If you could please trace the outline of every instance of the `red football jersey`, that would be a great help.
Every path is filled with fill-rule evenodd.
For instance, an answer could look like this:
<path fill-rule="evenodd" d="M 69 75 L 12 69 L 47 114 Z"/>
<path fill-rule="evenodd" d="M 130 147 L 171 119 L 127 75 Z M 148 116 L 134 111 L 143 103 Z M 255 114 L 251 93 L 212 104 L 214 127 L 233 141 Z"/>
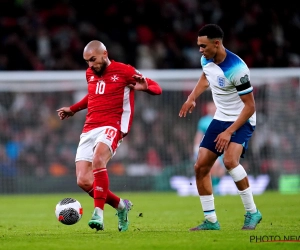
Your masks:
<path fill-rule="evenodd" d="M 141 75 L 141 73 L 131 66 L 111 60 L 111 64 L 106 68 L 102 76 L 96 75 L 89 67 L 86 71 L 86 76 L 88 87 L 88 94 L 79 102 L 70 107 L 72 111 L 76 112 L 87 107 L 88 111 L 87 110 L 86 120 L 82 132 L 87 132 L 95 128 L 105 126 L 111 126 L 119 130 L 125 134 L 129 132 L 131 125 L 134 112 L 134 90 L 128 87 L 129 84 L 134 84 L 135 80 L 132 76 L 136 74 Z M 147 78 L 148 86 L 147 93 L 155 95 L 161 94 L 161 87 L 154 81 Z"/>

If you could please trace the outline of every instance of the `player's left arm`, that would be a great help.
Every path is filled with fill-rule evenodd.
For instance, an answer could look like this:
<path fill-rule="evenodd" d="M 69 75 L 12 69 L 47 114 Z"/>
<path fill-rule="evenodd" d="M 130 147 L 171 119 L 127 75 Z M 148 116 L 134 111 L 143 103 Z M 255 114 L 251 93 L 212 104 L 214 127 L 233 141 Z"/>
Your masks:
<path fill-rule="evenodd" d="M 149 78 L 147 78 L 144 76 L 136 69 L 132 66 L 127 64 L 126 73 L 128 81 L 128 87 L 138 91 L 143 91 L 149 94 L 154 95 L 160 95 L 162 92 L 162 90 L 158 83 Z"/>
<path fill-rule="evenodd" d="M 215 140 L 216 144 L 216 147 L 217 151 L 221 152 L 224 150 L 226 150 L 229 144 L 232 134 L 236 131 L 243 125 L 247 122 L 249 118 L 253 115 L 256 109 L 255 106 L 255 102 L 253 94 L 253 92 L 243 95 L 240 96 L 240 97 L 244 104 L 244 107 L 236 121 L 223 132 L 219 134 Z"/>
<path fill-rule="evenodd" d="M 240 97 L 244 104 L 244 107 L 241 112 L 238 118 L 231 126 L 226 129 L 231 135 L 249 120 L 249 119 L 254 113 L 256 109 L 255 104 L 254 95 L 253 97 L 253 92 L 247 94 L 240 96 Z"/>
<path fill-rule="evenodd" d="M 132 76 L 135 79 L 136 83 L 133 87 L 134 89 L 139 91 L 143 91 L 149 94 L 154 95 L 160 95 L 162 92 L 162 90 L 158 83 L 153 80 L 149 78 L 144 77 L 143 75 L 136 74 Z"/>
<path fill-rule="evenodd" d="M 223 132 L 219 134 L 215 140 L 216 144 L 216 149 L 220 152 L 227 149 L 232 135 L 237 130 L 248 121 L 248 120 L 255 112 L 255 102 L 253 94 L 253 88 L 250 82 L 250 73 L 248 67 L 245 66 L 236 71 L 231 77 L 232 82 L 235 86 L 237 93 L 241 99 L 244 104 L 244 106 L 240 114 L 235 122 Z"/>

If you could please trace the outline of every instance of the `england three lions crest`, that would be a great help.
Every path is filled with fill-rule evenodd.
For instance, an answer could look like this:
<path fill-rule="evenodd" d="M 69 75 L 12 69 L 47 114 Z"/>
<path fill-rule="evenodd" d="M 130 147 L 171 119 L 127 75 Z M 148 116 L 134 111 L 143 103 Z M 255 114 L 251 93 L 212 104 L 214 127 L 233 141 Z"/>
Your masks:
<path fill-rule="evenodd" d="M 224 77 L 219 76 L 217 77 L 218 85 L 223 88 L 224 86 L 225 88 L 225 84 L 226 82 Z"/>

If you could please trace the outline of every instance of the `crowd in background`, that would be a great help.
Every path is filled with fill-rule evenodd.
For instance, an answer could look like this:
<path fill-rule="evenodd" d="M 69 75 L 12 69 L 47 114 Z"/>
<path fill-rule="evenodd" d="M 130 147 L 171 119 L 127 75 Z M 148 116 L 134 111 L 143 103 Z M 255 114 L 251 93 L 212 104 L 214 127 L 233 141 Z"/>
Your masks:
<path fill-rule="evenodd" d="M 225 46 L 242 57 L 250 67 L 300 67 L 300 39 L 297 35 L 300 31 L 300 11 L 287 1 L 283 4 L 274 2 L 271 7 L 262 1 L 242 0 L 223 1 L 219 0 L 150 0 L 98 1 L 86 4 L 82 1 L 65 1 L 0 0 L 0 71 L 29 70 L 75 70 L 86 69 L 86 64 L 82 58 L 83 47 L 91 40 L 99 39 L 106 45 L 111 59 L 129 63 L 139 69 L 163 69 L 200 68 L 200 55 L 196 44 L 197 30 L 206 23 L 218 23 L 225 31 Z M 74 92 L 36 93 L 17 93 L 1 92 L 0 100 L 0 176 L 11 177 L 19 175 L 43 177 L 49 175 L 55 176 L 74 175 L 74 159 L 85 115 L 85 110 L 65 121 L 59 121 L 56 112 L 57 108 L 74 103 Z M 193 150 L 193 138 L 198 120 L 204 113 L 201 107 L 209 98 L 202 98 L 193 116 L 188 119 L 178 119 L 178 111 L 186 98 L 185 93 L 178 91 L 166 91 L 153 102 L 143 92 L 136 95 L 136 113 L 131 133 L 127 136 L 111 162 L 109 170 L 111 174 L 124 175 L 129 166 L 143 174 L 158 174 L 166 167 L 178 165 L 187 160 L 192 174 Z M 278 86 L 266 90 L 264 86 L 255 89 L 259 125 L 250 146 L 248 156 L 243 163 L 250 173 L 270 173 L 278 176 L 282 171 L 293 173 L 297 170 L 297 150 L 299 150 L 300 140 L 295 134 L 300 125 L 294 114 L 299 106 L 299 93 L 294 91 L 300 83 L 296 83 L 282 92 Z M 282 98 L 283 93 L 289 102 L 273 102 Z M 274 163 L 274 154 L 283 160 Z M 287 125 L 283 122 L 287 120 L 292 121 Z"/>
<path fill-rule="evenodd" d="M 49 174 L 55 176 L 74 174 L 75 161 L 75 155 L 86 114 L 85 109 L 67 120 L 61 121 L 57 115 L 56 111 L 59 107 L 74 103 L 74 96 L 77 92 L 67 91 L 69 92 L 23 93 L 0 93 L 1 102 L 0 109 L 0 152 L 0 173 L 10 177 L 17 174 L 42 177 Z M 158 96 L 154 104 L 149 98 L 150 96 L 139 91 L 136 96 L 135 119 L 133 123 L 132 131 L 124 140 L 110 164 L 114 165 L 109 170 L 118 175 L 125 174 L 125 167 L 131 164 L 141 165 L 140 171 L 147 165 L 146 171 L 153 171 L 144 174 L 155 174 L 161 171 L 163 167 L 175 165 L 190 159 L 193 145 L 189 141 L 195 131 L 183 129 L 191 120 L 176 119 L 179 108 L 179 100 L 184 100 L 181 92 L 173 92 L 165 93 L 165 96 Z"/>
<path fill-rule="evenodd" d="M 67 91 L 65 92 L 13 93 L 5 92 L 0 93 L 0 176 L 12 177 L 17 175 L 37 177 L 75 175 L 74 164 L 75 155 L 86 113 L 84 110 L 77 113 L 72 117 L 63 121 L 59 120 L 55 109 L 74 103 L 76 91 Z M 195 111 L 185 119 L 178 117 L 179 108 L 187 97 L 180 91 L 164 91 L 163 95 L 157 96 L 153 103 L 153 97 L 141 92 L 136 92 L 136 99 L 135 116 L 131 131 L 124 139 L 116 154 L 110 162 L 108 170 L 112 175 L 156 175 L 169 168 L 176 170 L 176 166 L 181 166 L 181 174 L 192 174 L 194 158 L 193 151 L 193 140 L 198 119 L 205 114 L 204 105 L 211 100 L 210 91 L 205 92 L 202 98 L 198 99 Z M 269 174 L 273 176 L 275 181 L 281 173 L 297 173 L 299 156 L 300 135 L 296 132 L 300 126 L 300 120 L 295 115 L 300 105 L 299 92 L 295 91 L 299 83 L 286 82 L 282 84 L 256 86 L 255 91 L 257 110 L 257 128 L 251 141 L 245 158 L 242 162 L 249 174 Z"/>
<path fill-rule="evenodd" d="M 217 23 L 224 29 L 225 35 L 224 43 L 226 47 L 241 56 L 250 67 L 283 67 L 300 66 L 300 39 L 297 35 L 300 31 L 300 10 L 294 6 L 294 1 L 273 2 L 271 6 L 268 2 L 255 0 L 233 0 L 229 1 L 213 0 L 146 0 L 88 1 L 54 0 L 50 1 L 18 0 L 1 0 L 0 17 L 0 70 L 64 70 L 85 69 L 86 65 L 82 58 L 83 47 L 91 40 L 97 39 L 103 41 L 107 47 L 111 58 L 131 64 L 141 69 L 158 69 L 199 68 L 199 53 L 196 44 L 196 39 L 199 28 L 208 23 Z"/>

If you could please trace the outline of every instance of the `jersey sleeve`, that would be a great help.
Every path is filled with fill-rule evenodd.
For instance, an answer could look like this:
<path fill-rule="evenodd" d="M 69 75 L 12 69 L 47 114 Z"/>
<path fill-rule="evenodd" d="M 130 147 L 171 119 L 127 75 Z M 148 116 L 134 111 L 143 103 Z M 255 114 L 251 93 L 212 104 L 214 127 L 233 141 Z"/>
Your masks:
<path fill-rule="evenodd" d="M 132 76 L 136 74 L 137 75 L 142 75 L 141 73 L 132 66 L 128 64 L 127 66 L 126 64 L 125 76 L 126 74 L 126 80 L 128 85 L 131 84 L 135 84 L 135 80 Z"/>
<path fill-rule="evenodd" d="M 146 78 L 148 85 L 148 89 L 143 92 L 145 92 L 152 95 L 160 95 L 162 92 L 162 90 L 158 83 L 153 80 L 149 78 Z M 135 81 L 133 77 L 131 76 L 136 75 L 144 76 L 142 74 L 142 73 L 130 65 L 126 65 L 128 66 L 127 70 L 126 74 L 127 73 L 128 84 L 135 84 Z"/>
<path fill-rule="evenodd" d="M 83 99 L 76 103 L 70 106 L 70 110 L 75 113 L 79 111 L 87 108 L 88 104 L 88 93 Z M 86 71 L 86 79 L 87 85 L 89 81 L 93 74 L 94 73 L 92 73 L 90 68 L 89 67 Z"/>
<path fill-rule="evenodd" d="M 250 83 L 250 72 L 248 68 L 249 67 L 244 66 L 240 66 L 233 72 L 235 72 L 232 76 L 232 81 L 234 84 L 239 96 L 241 96 L 252 92 L 253 90 L 253 88 Z"/>
<path fill-rule="evenodd" d="M 202 69 L 204 67 L 209 63 L 213 62 L 213 59 L 208 59 L 210 60 L 206 59 L 203 55 L 202 57 L 201 55 L 200 62 Z"/>
<path fill-rule="evenodd" d="M 148 85 L 148 89 L 144 91 L 147 93 L 153 95 L 160 95 L 162 92 L 162 90 L 158 83 L 153 80 L 149 78 L 146 78 Z"/>
<path fill-rule="evenodd" d="M 83 99 L 76 103 L 71 106 L 70 105 L 70 109 L 72 112 L 76 112 L 75 113 L 79 111 L 87 108 L 88 102 L 88 93 Z"/>

